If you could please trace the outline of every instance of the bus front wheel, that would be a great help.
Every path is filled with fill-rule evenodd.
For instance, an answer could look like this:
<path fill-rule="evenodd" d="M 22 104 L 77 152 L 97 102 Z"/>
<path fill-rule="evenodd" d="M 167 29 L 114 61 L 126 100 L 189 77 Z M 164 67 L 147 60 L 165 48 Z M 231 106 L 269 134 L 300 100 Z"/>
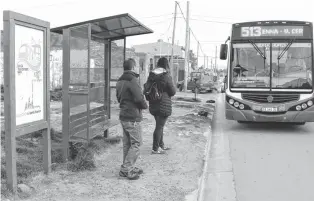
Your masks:
<path fill-rule="evenodd" d="M 305 122 L 296 122 L 292 124 L 296 125 L 305 125 L 307 123 Z"/>
<path fill-rule="evenodd" d="M 248 122 L 242 121 L 236 121 L 241 124 L 247 123 Z"/>

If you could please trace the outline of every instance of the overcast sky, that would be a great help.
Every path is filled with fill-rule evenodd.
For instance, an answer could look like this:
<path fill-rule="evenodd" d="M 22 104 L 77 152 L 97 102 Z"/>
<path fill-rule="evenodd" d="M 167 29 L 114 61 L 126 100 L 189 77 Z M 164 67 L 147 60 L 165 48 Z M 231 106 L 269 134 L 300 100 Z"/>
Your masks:
<path fill-rule="evenodd" d="M 171 42 L 173 26 L 173 17 L 175 2 L 171 0 L 88 0 L 52 0 L 1 0 L 0 10 L 10 10 L 51 22 L 51 28 L 73 23 L 125 13 L 128 13 L 153 30 L 153 34 L 130 37 L 127 40 L 127 47 L 140 44 L 154 42 L 161 38 L 165 41 Z M 201 51 L 199 61 L 204 63 L 203 54 L 210 56 L 215 56 L 215 48 L 217 44 L 219 51 L 219 44 L 227 38 L 230 33 L 231 23 L 245 21 L 268 20 L 297 20 L 314 22 L 314 5 L 313 0 L 299 0 L 295 1 L 285 0 L 221 0 L 217 1 L 209 0 L 190 0 L 190 26 L 196 37 L 200 42 L 203 52 Z M 182 16 L 180 9 L 178 7 L 178 16 L 175 41 L 181 46 L 185 46 L 185 21 Z M 197 45 L 196 39 L 191 34 L 191 48 L 196 53 Z M 185 17 L 187 1 L 178 1 Z M 225 65 L 226 61 L 217 61 L 220 66 Z M 0 27 L 2 30 L 3 21 L 1 13 Z"/>

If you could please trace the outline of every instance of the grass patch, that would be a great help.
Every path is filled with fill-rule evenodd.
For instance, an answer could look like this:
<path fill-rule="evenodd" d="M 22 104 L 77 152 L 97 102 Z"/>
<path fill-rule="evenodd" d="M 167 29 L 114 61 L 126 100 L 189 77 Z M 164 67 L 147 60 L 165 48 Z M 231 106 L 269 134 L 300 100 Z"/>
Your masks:
<path fill-rule="evenodd" d="M 18 183 L 24 183 L 27 179 L 31 175 L 38 172 L 43 171 L 43 152 L 42 148 L 39 143 L 42 138 L 41 130 L 33 133 L 16 138 L 17 165 L 17 175 Z M 52 147 L 52 151 L 51 153 L 52 159 L 52 163 L 62 163 L 62 149 L 56 149 Z M 62 134 L 55 131 L 51 128 L 51 135 L 52 143 L 56 143 L 61 142 L 61 138 Z M 5 170 L 6 165 L 5 156 L 1 157 L 1 179 L 6 179 L 6 168 Z M 5 151 L 5 133 L 3 130 L 1 133 L 1 145 Z"/>
<path fill-rule="evenodd" d="M 89 170 L 94 170 L 96 167 L 95 163 L 95 159 L 94 155 L 95 153 L 99 148 L 97 145 L 91 142 L 89 143 L 79 143 L 72 146 L 76 146 L 73 148 L 75 151 L 74 153 L 72 150 L 72 154 L 71 156 L 73 160 L 69 162 L 68 166 L 68 170 L 72 171 L 73 172 Z"/>
<path fill-rule="evenodd" d="M 13 197 L 13 193 L 7 188 L 5 180 L 2 180 L 1 183 L 1 200 L 6 200 L 4 199 L 9 198 Z"/>
<path fill-rule="evenodd" d="M 62 140 L 62 133 L 56 131 L 52 129 L 51 134 L 52 149 L 51 154 L 52 170 L 58 167 L 62 168 L 67 168 L 67 170 L 75 172 L 93 170 L 96 168 L 95 158 L 95 154 L 100 154 L 104 150 L 110 146 L 118 143 L 121 141 L 121 137 L 104 138 L 103 136 L 97 136 L 89 143 L 78 143 L 70 147 L 70 152 L 71 160 L 66 164 L 63 163 L 63 152 L 61 144 Z M 42 146 L 40 146 L 40 141 L 42 138 L 42 132 L 37 132 L 17 138 L 16 142 L 17 160 L 17 176 L 18 184 L 23 183 L 28 183 L 31 177 L 43 171 L 43 157 Z M 1 162 L 1 198 L 9 198 L 12 194 L 6 187 L 6 180 L 7 176 L 5 166 L 6 168 L 5 154 L 3 154 Z M 1 145 L 5 151 L 5 132 L 1 131 Z"/>
<path fill-rule="evenodd" d="M 96 136 L 95 138 L 88 143 L 77 143 L 71 146 L 70 149 L 70 156 L 72 160 L 72 161 L 69 162 L 68 166 L 68 170 L 69 170 L 73 172 L 84 171 L 90 171 L 95 169 L 96 168 L 95 161 L 95 154 L 100 154 L 104 149 L 110 147 L 108 146 L 116 144 L 121 141 L 121 137 L 103 138 L 105 137 L 100 136 Z"/>
<path fill-rule="evenodd" d="M 189 102 L 201 102 L 201 99 L 196 98 L 196 99 L 193 97 L 194 98 L 190 97 L 175 97 L 174 100 L 184 101 Z"/>
<path fill-rule="evenodd" d="M 62 88 L 56 88 L 52 91 L 50 91 L 50 100 L 55 101 L 62 101 Z"/>
<path fill-rule="evenodd" d="M 188 108 L 191 109 L 196 107 L 194 106 L 196 105 L 187 103 L 181 102 L 176 102 L 172 105 L 175 107 L 184 108 Z"/>

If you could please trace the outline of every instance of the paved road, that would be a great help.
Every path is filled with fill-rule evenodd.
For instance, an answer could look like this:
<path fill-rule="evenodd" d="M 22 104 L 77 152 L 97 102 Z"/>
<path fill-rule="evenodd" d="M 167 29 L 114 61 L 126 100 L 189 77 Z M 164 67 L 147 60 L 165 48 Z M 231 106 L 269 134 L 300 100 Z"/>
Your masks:
<path fill-rule="evenodd" d="M 294 201 L 309 201 L 314 200 L 314 123 L 308 123 L 303 126 L 293 126 L 276 124 L 272 125 L 266 124 L 240 124 L 236 122 L 225 120 L 224 109 L 224 96 L 219 94 L 216 112 L 216 118 L 214 122 L 211 150 L 208 157 L 209 161 L 206 174 L 203 200 L 210 201 Z"/>

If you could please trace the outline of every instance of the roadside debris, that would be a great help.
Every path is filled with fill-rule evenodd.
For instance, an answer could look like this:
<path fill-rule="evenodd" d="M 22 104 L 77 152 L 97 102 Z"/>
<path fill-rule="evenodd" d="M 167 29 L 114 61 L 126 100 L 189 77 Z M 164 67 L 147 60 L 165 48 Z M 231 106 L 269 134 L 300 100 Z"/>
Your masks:
<path fill-rule="evenodd" d="M 209 113 L 205 111 L 200 111 L 199 110 L 198 115 L 202 116 L 207 117 Z"/>
<path fill-rule="evenodd" d="M 209 100 L 207 101 L 205 102 L 207 103 L 215 103 L 215 100 Z"/>

